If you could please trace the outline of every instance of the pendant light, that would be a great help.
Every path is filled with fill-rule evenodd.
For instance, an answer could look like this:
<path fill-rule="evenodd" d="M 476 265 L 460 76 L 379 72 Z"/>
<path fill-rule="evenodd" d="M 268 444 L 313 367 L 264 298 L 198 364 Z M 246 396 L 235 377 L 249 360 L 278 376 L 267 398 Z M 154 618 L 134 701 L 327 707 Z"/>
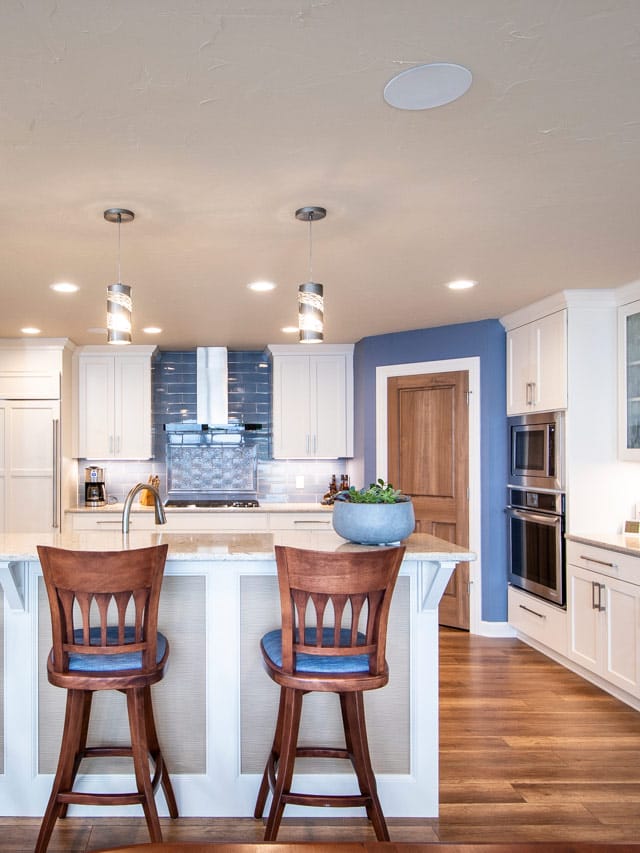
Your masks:
<path fill-rule="evenodd" d="M 118 282 L 107 287 L 107 342 L 116 345 L 125 345 L 131 343 L 131 325 L 132 310 L 131 287 L 121 283 L 120 256 L 120 249 L 121 245 L 120 234 L 121 223 L 131 222 L 135 215 L 132 211 L 119 208 L 113 208 L 104 211 L 104 217 L 107 221 L 118 224 Z"/>
<path fill-rule="evenodd" d="M 323 285 L 313 281 L 312 262 L 312 223 L 326 217 L 326 209 L 315 206 L 307 206 L 297 210 L 295 215 L 298 220 L 309 222 L 309 281 L 300 285 L 298 291 L 298 317 L 299 339 L 300 343 L 319 343 L 323 342 L 324 322 L 324 310 Z"/>

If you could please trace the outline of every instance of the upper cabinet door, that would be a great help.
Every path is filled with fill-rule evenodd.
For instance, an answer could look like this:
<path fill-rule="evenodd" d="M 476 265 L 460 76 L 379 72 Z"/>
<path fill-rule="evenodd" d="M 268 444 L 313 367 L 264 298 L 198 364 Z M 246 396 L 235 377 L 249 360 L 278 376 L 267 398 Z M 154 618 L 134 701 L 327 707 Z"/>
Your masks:
<path fill-rule="evenodd" d="M 309 356 L 287 356 L 274 358 L 273 367 L 273 401 L 272 406 L 273 428 L 273 458 L 304 458 L 311 455 L 311 442 L 310 399 L 311 393 L 309 377 Z"/>
<path fill-rule="evenodd" d="M 640 461 L 640 302 L 637 301 L 620 307 L 618 313 L 619 365 L 618 373 L 619 381 L 619 455 L 622 460 Z"/>
<path fill-rule="evenodd" d="M 562 410 L 567 408 L 567 310 L 563 309 L 507 332 L 507 415 L 519 415 L 534 412 Z"/>
<path fill-rule="evenodd" d="M 78 409 L 79 417 L 78 440 L 79 444 L 78 453 L 79 457 L 105 459 L 114 458 L 114 373 L 115 367 L 113 357 L 80 355 L 78 373 L 79 384 L 78 393 Z"/>

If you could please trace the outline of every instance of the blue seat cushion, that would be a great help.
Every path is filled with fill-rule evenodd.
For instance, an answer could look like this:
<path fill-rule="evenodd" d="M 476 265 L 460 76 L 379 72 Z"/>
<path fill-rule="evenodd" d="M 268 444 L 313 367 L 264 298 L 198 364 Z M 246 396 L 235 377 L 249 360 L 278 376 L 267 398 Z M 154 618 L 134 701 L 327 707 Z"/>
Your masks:
<path fill-rule="evenodd" d="M 311 655 L 303 653 L 297 653 L 295 657 L 296 662 L 295 671 L 300 672 L 334 674 L 357 673 L 369 673 L 369 658 L 367 654 L 343 656 L 317 655 Z M 282 639 L 281 630 L 277 629 L 265 634 L 262 639 L 262 647 L 273 664 L 278 667 L 282 667 Z M 305 628 L 305 644 L 310 645 L 315 645 L 316 628 Z M 323 645 L 333 646 L 333 628 L 324 628 L 323 633 Z M 342 628 L 340 640 L 341 645 L 350 646 L 350 631 Z M 366 640 L 364 634 L 358 632 L 358 644 L 365 644 Z"/>
<path fill-rule="evenodd" d="M 103 654 L 79 653 L 70 653 L 69 658 L 69 671 L 78 672 L 106 672 L 142 669 L 142 651 L 109 655 Z M 160 662 L 166 653 L 167 645 L 166 637 L 158 631 L 157 638 L 157 651 L 156 662 Z M 118 630 L 116 626 L 107 627 L 107 644 L 118 645 Z M 100 645 L 100 628 L 90 628 L 90 645 Z M 125 642 L 135 642 L 135 630 L 133 626 L 126 626 L 125 631 Z M 74 632 L 75 643 L 79 645 L 82 641 L 82 630 L 77 628 Z"/>

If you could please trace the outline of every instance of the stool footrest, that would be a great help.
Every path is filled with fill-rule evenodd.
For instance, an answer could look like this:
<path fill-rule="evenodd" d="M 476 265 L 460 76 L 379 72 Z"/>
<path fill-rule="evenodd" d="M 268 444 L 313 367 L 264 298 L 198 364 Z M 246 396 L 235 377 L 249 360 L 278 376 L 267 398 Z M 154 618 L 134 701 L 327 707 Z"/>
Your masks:
<path fill-rule="evenodd" d="M 351 756 L 347 750 L 343 748 L 315 747 L 298 747 L 296 750 L 296 757 L 317 758 L 351 759 Z"/>
<path fill-rule="evenodd" d="M 107 793 L 81 792 L 69 792 L 67 793 L 59 793 L 56 798 L 59 803 L 79 805 L 99 805 L 104 802 L 107 805 L 138 805 L 144 802 L 145 798 L 144 795 L 137 792 Z"/>
<path fill-rule="evenodd" d="M 282 802 L 286 804 L 292 804 L 304 806 L 321 806 L 344 807 L 361 807 L 369 805 L 372 799 L 370 796 L 362 795 L 338 795 L 308 794 L 296 792 L 290 792 L 282 795 Z"/>

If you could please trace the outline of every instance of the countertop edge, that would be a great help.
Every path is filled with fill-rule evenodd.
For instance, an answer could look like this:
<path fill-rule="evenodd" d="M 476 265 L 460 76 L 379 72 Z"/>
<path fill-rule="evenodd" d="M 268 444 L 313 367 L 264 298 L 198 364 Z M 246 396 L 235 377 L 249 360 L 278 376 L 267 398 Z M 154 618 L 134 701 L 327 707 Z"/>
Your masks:
<path fill-rule="evenodd" d="M 571 541 L 620 553 L 635 557 L 640 557 L 640 535 L 636 534 L 601 534 L 593 535 L 592 534 L 566 534 L 567 541 Z"/>

